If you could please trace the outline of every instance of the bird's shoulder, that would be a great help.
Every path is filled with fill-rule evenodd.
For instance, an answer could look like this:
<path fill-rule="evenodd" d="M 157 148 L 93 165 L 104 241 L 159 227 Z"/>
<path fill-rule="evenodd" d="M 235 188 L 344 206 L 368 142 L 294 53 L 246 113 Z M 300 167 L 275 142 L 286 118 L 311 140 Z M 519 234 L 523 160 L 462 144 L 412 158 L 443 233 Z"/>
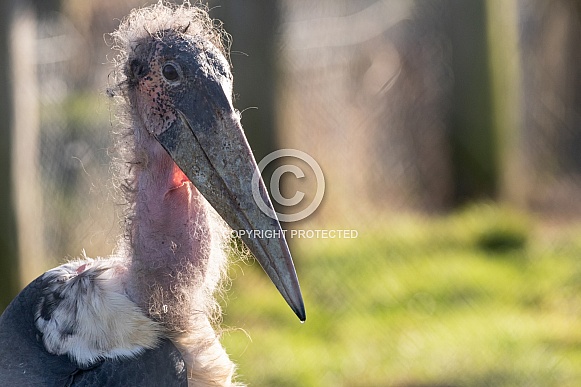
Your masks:
<path fill-rule="evenodd" d="M 126 296 L 124 282 L 126 268 L 121 260 L 112 259 L 87 259 L 67 263 L 45 273 L 42 278 L 44 283 L 35 311 L 35 324 L 41 334 L 44 345 L 48 352 L 58 355 L 66 354 L 75 362 L 83 366 L 88 366 L 101 359 L 114 359 L 133 356 L 142 352 L 146 349 L 155 347 L 162 335 L 161 326 L 146 316 L 140 308 Z"/>
<path fill-rule="evenodd" d="M 145 315 L 124 293 L 123 273 L 126 269 L 122 261 L 111 259 L 85 259 L 67 263 L 45 273 L 30 284 L 16 297 L 0 317 L 0 385 L 45 385 L 50 386 L 73 385 L 86 386 L 109 385 L 157 385 L 186 386 L 186 366 L 181 354 L 170 340 L 164 337 L 161 327 Z"/>

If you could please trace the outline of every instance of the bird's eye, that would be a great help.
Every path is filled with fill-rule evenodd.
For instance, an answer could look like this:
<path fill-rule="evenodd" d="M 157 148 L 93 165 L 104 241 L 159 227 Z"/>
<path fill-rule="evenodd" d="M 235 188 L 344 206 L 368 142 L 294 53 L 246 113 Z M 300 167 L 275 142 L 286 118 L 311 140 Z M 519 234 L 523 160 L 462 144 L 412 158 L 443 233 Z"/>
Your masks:
<path fill-rule="evenodd" d="M 174 82 L 178 80 L 180 76 L 178 70 L 174 64 L 168 63 L 163 66 L 162 70 L 162 74 L 166 80 Z"/>

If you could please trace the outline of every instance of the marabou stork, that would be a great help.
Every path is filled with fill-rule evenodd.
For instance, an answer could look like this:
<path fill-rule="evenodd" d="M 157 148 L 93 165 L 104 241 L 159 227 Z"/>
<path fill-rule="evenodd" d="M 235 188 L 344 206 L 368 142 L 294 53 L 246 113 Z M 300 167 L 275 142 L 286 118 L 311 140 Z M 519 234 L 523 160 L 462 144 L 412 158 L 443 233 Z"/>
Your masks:
<path fill-rule="evenodd" d="M 227 229 L 216 213 L 234 230 L 271 230 L 269 239 L 247 237 L 243 240 L 300 320 L 305 320 L 305 310 L 292 259 L 278 221 L 264 214 L 254 202 L 251 182 L 257 166 L 240 124 L 240 117 L 232 103 L 232 76 L 221 31 L 203 10 L 188 3 L 178 6 L 160 3 L 131 12 L 112 36 L 119 53 L 116 60 L 118 78 L 111 94 L 126 112 L 126 131 L 117 139 L 123 154 L 118 179 L 123 184 L 128 206 L 125 232 L 114 255 L 106 259 L 82 258 L 48 271 L 30 284 L 17 296 L 0 317 L 0 386 L 139 386 L 232 385 L 235 368 L 222 347 L 212 325 L 218 308 L 214 295 L 226 262 Z M 261 179 L 258 188 L 263 199 L 272 208 Z"/>

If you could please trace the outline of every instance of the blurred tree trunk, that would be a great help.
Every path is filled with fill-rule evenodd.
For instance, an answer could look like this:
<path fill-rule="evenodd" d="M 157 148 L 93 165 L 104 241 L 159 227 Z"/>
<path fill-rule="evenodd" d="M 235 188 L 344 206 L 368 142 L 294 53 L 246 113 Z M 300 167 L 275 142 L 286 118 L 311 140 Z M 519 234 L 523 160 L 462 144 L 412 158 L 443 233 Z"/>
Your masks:
<path fill-rule="evenodd" d="M 0 118 L 0 162 L 0 227 L 1 231 L 0 236 L 0 311 L 3 311 L 10 301 L 17 293 L 20 287 L 18 275 L 18 263 L 15 218 L 13 207 L 12 180 L 12 137 L 11 132 L 13 120 L 12 87 L 10 80 L 10 30 L 12 26 L 13 8 L 13 1 L 5 1 L 0 4 Z"/>
<path fill-rule="evenodd" d="M 581 60 L 581 2 L 577 0 L 519 0 L 520 22 L 520 54 L 522 58 L 523 83 L 522 87 L 523 121 L 523 131 L 520 144 L 527 173 L 523 190 L 524 202 L 530 208 L 546 213 L 568 217 L 581 214 L 581 152 Z"/>
<path fill-rule="evenodd" d="M 452 70 L 454 74 L 454 81 L 450 124 L 456 205 L 479 198 L 494 198 L 498 183 L 498 169 L 496 140 L 492 127 L 492 114 L 490 80 L 488 65 L 488 51 L 486 31 L 486 0 L 467 1 L 463 0 L 449 0 L 449 32 L 452 48 Z"/>
<path fill-rule="evenodd" d="M 20 1 L 15 7 L 10 36 L 10 47 L 13 120 L 11 129 L 13 136 L 11 145 L 13 178 L 11 182 L 18 240 L 19 272 L 18 272 L 20 287 L 23 287 L 47 269 L 46 255 L 44 249 L 43 220 L 42 211 L 43 205 L 42 186 L 39 176 L 40 130 L 38 76 L 37 67 L 38 61 L 37 32 L 38 21 L 37 14 L 29 1 Z"/>
<path fill-rule="evenodd" d="M 211 16 L 222 21 L 227 32 L 232 36 L 231 59 L 234 77 L 235 106 L 242 111 L 242 123 L 257 160 L 259 160 L 275 149 L 276 143 L 275 95 L 278 73 L 277 69 L 279 16 L 279 2 L 274 0 L 269 1 L 247 0 L 226 3 L 222 5 L 220 1 L 211 2 Z"/>
<path fill-rule="evenodd" d="M 518 0 L 489 0 L 486 4 L 488 49 L 488 63 L 490 71 L 491 105 L 491 116 L 490 123 L 495 146 L 497 174 L 497 187 L 496 192 L 499 199 L 507 200 L 513 204 L 522 206 L 523 202 L 526 170 L 522 162 L 522 154 L 519 143 L 522 133 L 521 111 L 522 83 L 522 66 L 520 60 L 520 52 L 518 31 L 519 15 Z"/>

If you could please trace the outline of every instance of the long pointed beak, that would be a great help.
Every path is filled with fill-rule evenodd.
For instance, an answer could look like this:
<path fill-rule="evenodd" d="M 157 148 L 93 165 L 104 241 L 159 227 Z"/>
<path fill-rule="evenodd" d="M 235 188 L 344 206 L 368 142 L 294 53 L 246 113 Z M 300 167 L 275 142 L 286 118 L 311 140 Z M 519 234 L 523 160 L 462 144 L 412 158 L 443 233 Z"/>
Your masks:
<path fill-rule="evenodd" d="M 191 96 L 183 99 L 177 107 L 178 117 L 168 129 L 159 134 L 154 134 L 160 143 L 190 180 L 232 229 L 237 231 L 246 245 L 254 255 L 288 304 L 301 321 L 306 321 L 305 309 L 296 273 L 290 252 L 279 222 L 263 213 L 254 200 L 252 183 L 253 175 L 258 174 L 258 185 L 254 186 L 268 207 L 273 208 L 249 145 L 244 134 L 239 118 L 230 101 L 226 96 L 222 86 L 215 78 L 209 77 L 200 86 L 200 90 L 193 91 Z"/>

